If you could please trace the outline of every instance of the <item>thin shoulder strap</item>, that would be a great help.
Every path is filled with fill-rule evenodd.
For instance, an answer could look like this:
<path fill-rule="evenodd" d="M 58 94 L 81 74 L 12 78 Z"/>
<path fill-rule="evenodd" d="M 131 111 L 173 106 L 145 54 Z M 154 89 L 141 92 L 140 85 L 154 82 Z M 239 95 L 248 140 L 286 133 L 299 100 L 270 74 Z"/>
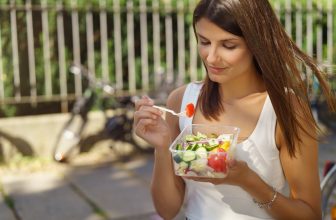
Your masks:
<path fill-rule="evenodd" d="M 265 160 L 269 159 L 273 154 L 274 156 L 274 151 L 278 151 L 275 140 L 275 133 L 277 118 L 271 101 L 269 96 L 267 95 L 264 106 L 259 119 L 256 127 L 253 133 L 250 137 L 255 143 L 258 149 L 259 147 L 262 152 L 265 157 Z M 267 143 L 268 147 L 264 148 L 263 143 Z"/>
<path fill-rule="evenodd" d="M 198 100 L 199 94 L 203 84 L 198 82 L 191 82 L 193 83 L 189 83 L 186 88 L 184 93 L 181 105 L 181 111 L 184 111 L 187 104 L 192 103 L 196 106 Z M 179 123 L 180 131 L 182 131 L 184 127 L 190 124 L 192 124 L 193 117 L 188 118 L 186 117 L 180 117 L 179 119 Z"/>

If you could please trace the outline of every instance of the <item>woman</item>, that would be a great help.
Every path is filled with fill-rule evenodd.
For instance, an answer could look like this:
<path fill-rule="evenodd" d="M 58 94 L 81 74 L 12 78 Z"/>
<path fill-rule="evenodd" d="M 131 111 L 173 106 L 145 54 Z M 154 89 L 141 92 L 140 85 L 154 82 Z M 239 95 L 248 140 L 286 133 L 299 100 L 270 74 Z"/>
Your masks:
<path fill-rule="evenodd" d="M 310 68 L 318 79 L 333 111 L 335 106 L 334 99 L 315 62 L 301 51 L 286 34 L 267 0 L 201 0 L 194 11 L 193 22 L 195 33 L 197 37 L 199 54 L 208 73 L 202 83 L 191 83 L 172 92 L 167 101 L 167 107 L 179 112 L 184 109 L 186 103 L 192 102 L 197 106 L 193 119 L 185 119 L 167 115 L 165 121 L 160 117 L 162 113 L 153 106 L 153 101 L 146 96 L 136 103 L 136 109 L 134 127 L 136 133 L 155 147 L 155 162 L 151 187 L 153 200 L 158 213 L 165 219 L 172 219 L 179 211 L 184 203 L 187 219 L 306 219 L 321 219 L 320 194 L 318 168 L 317 126 L 310 111 L 307 90 L 298 66 L 304 65 Z M 216 125 L 221 124 L 241 127 L 240 140 L 237 146 L 236 160 L 229 163 L 228 177 L 222 179 L 182 178 L 174 175 L 169 146 L 184 127 L 190 123 Z"/>

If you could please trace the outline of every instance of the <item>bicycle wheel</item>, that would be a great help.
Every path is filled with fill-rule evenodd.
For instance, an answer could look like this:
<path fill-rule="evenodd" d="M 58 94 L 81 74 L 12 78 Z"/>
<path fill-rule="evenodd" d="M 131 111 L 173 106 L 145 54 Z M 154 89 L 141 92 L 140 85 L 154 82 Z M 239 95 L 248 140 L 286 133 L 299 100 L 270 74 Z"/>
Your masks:
<path fill-rule="evenodd" d="M 53 157 L 55 161 L 60 162 L 68 162 L 69 158 L 73 156 L 75 154 L 79 152 L 79 150 L 77 147 L 80 140 L 80 137 L 87 120 L 85 118 L 78 114 L 72 114 L 71 118 L 70 118 L 61 131 L 58 137 L 54 146 Z"/>
<path fill-rule="evenodd" d="M 321 184 L 322 196 L 322 205 L 323 219 L 328 220 L 336 220 L 336 165 L 334 165 L 323 180 Z"/>

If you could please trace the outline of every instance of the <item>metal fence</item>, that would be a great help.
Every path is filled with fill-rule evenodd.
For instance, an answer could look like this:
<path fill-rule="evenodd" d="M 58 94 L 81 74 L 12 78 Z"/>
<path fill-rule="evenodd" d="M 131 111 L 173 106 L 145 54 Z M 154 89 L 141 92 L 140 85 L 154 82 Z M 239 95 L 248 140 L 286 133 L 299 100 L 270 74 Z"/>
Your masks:
<path fill-rule="evenodd" d="M 205 73 L 197 54 L 196 42 L 191 25 L 191 16 L 196 0 L 180 1 L 173 5 L 169 0 L 164 1 L 154 0 L 150 1 L 140 0 L 135 4 L 132 0 L 127 0 L 123 6 L 118 0 L 114 0 L 112 5 L 108 5 L 106 0 L 100 0 L 98 6 L 79 6 L 74 0 L 69 6 L 57 0 L 54 5 L 47 4 L 47 0 L 41 0 L 40 4 L 31 5 L 31 0 L 26 0 L 24 5 L 15 4 L 15 0 L 11 0 L 9 4 L 0 5 L 0 103 L 4 105 L 22 103 L 33 103 L 56 101 L 62 102 L 62 111 L 67 111 L 67 102 L 82 94 L 84 85 L 80 76 L 73 76 L 68 74 L 68 68 L 71 62 L 84 64 L 95 76 L 115 84 L 119 92 L 135 93 L 139 91 L 155 89 L 159 84 L 159 75 L 154 73 L 164 72 L 167 81 L 173 81 L 178 85 L 188 81 L 198 80 L 202 78 Z M 322 64 L 331 67 L 336 59 L 334 45 L 335 40 L 334 29 L 336 18 L 334 14 L 334 4 L 332 0 L 326 2 L 309 0 L 303 1 L 285 0 L 281 1 L 273 0 L 273 4 L 279 18 L 284 25 L 288 33 L 304 51 L 313 56 Z M 327 68 L 327 72 L 332 73 L 332 68 Z"/>

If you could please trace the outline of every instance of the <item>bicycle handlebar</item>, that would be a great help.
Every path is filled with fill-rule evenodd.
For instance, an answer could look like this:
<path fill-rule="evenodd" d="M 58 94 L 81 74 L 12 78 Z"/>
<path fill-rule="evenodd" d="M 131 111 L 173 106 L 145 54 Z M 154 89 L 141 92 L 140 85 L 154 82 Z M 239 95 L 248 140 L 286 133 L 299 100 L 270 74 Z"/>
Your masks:
<path fill-rule="evenodd" d="M 73 64 L 69 69 L 70 72 L 75 75 L 81 75 L 88 79 L 89 83 L 90 86 L 93 87 L 102 89 L 103 91 L 111 95 L 113 95 L 115 94 L 115 90 L 114 86 L 110 85 L 110 84 L 105 82 L 101 80 L 98 80 L 93 77 L 93 75 L 88 69 L 81 65 L 75 64 Z"/>

